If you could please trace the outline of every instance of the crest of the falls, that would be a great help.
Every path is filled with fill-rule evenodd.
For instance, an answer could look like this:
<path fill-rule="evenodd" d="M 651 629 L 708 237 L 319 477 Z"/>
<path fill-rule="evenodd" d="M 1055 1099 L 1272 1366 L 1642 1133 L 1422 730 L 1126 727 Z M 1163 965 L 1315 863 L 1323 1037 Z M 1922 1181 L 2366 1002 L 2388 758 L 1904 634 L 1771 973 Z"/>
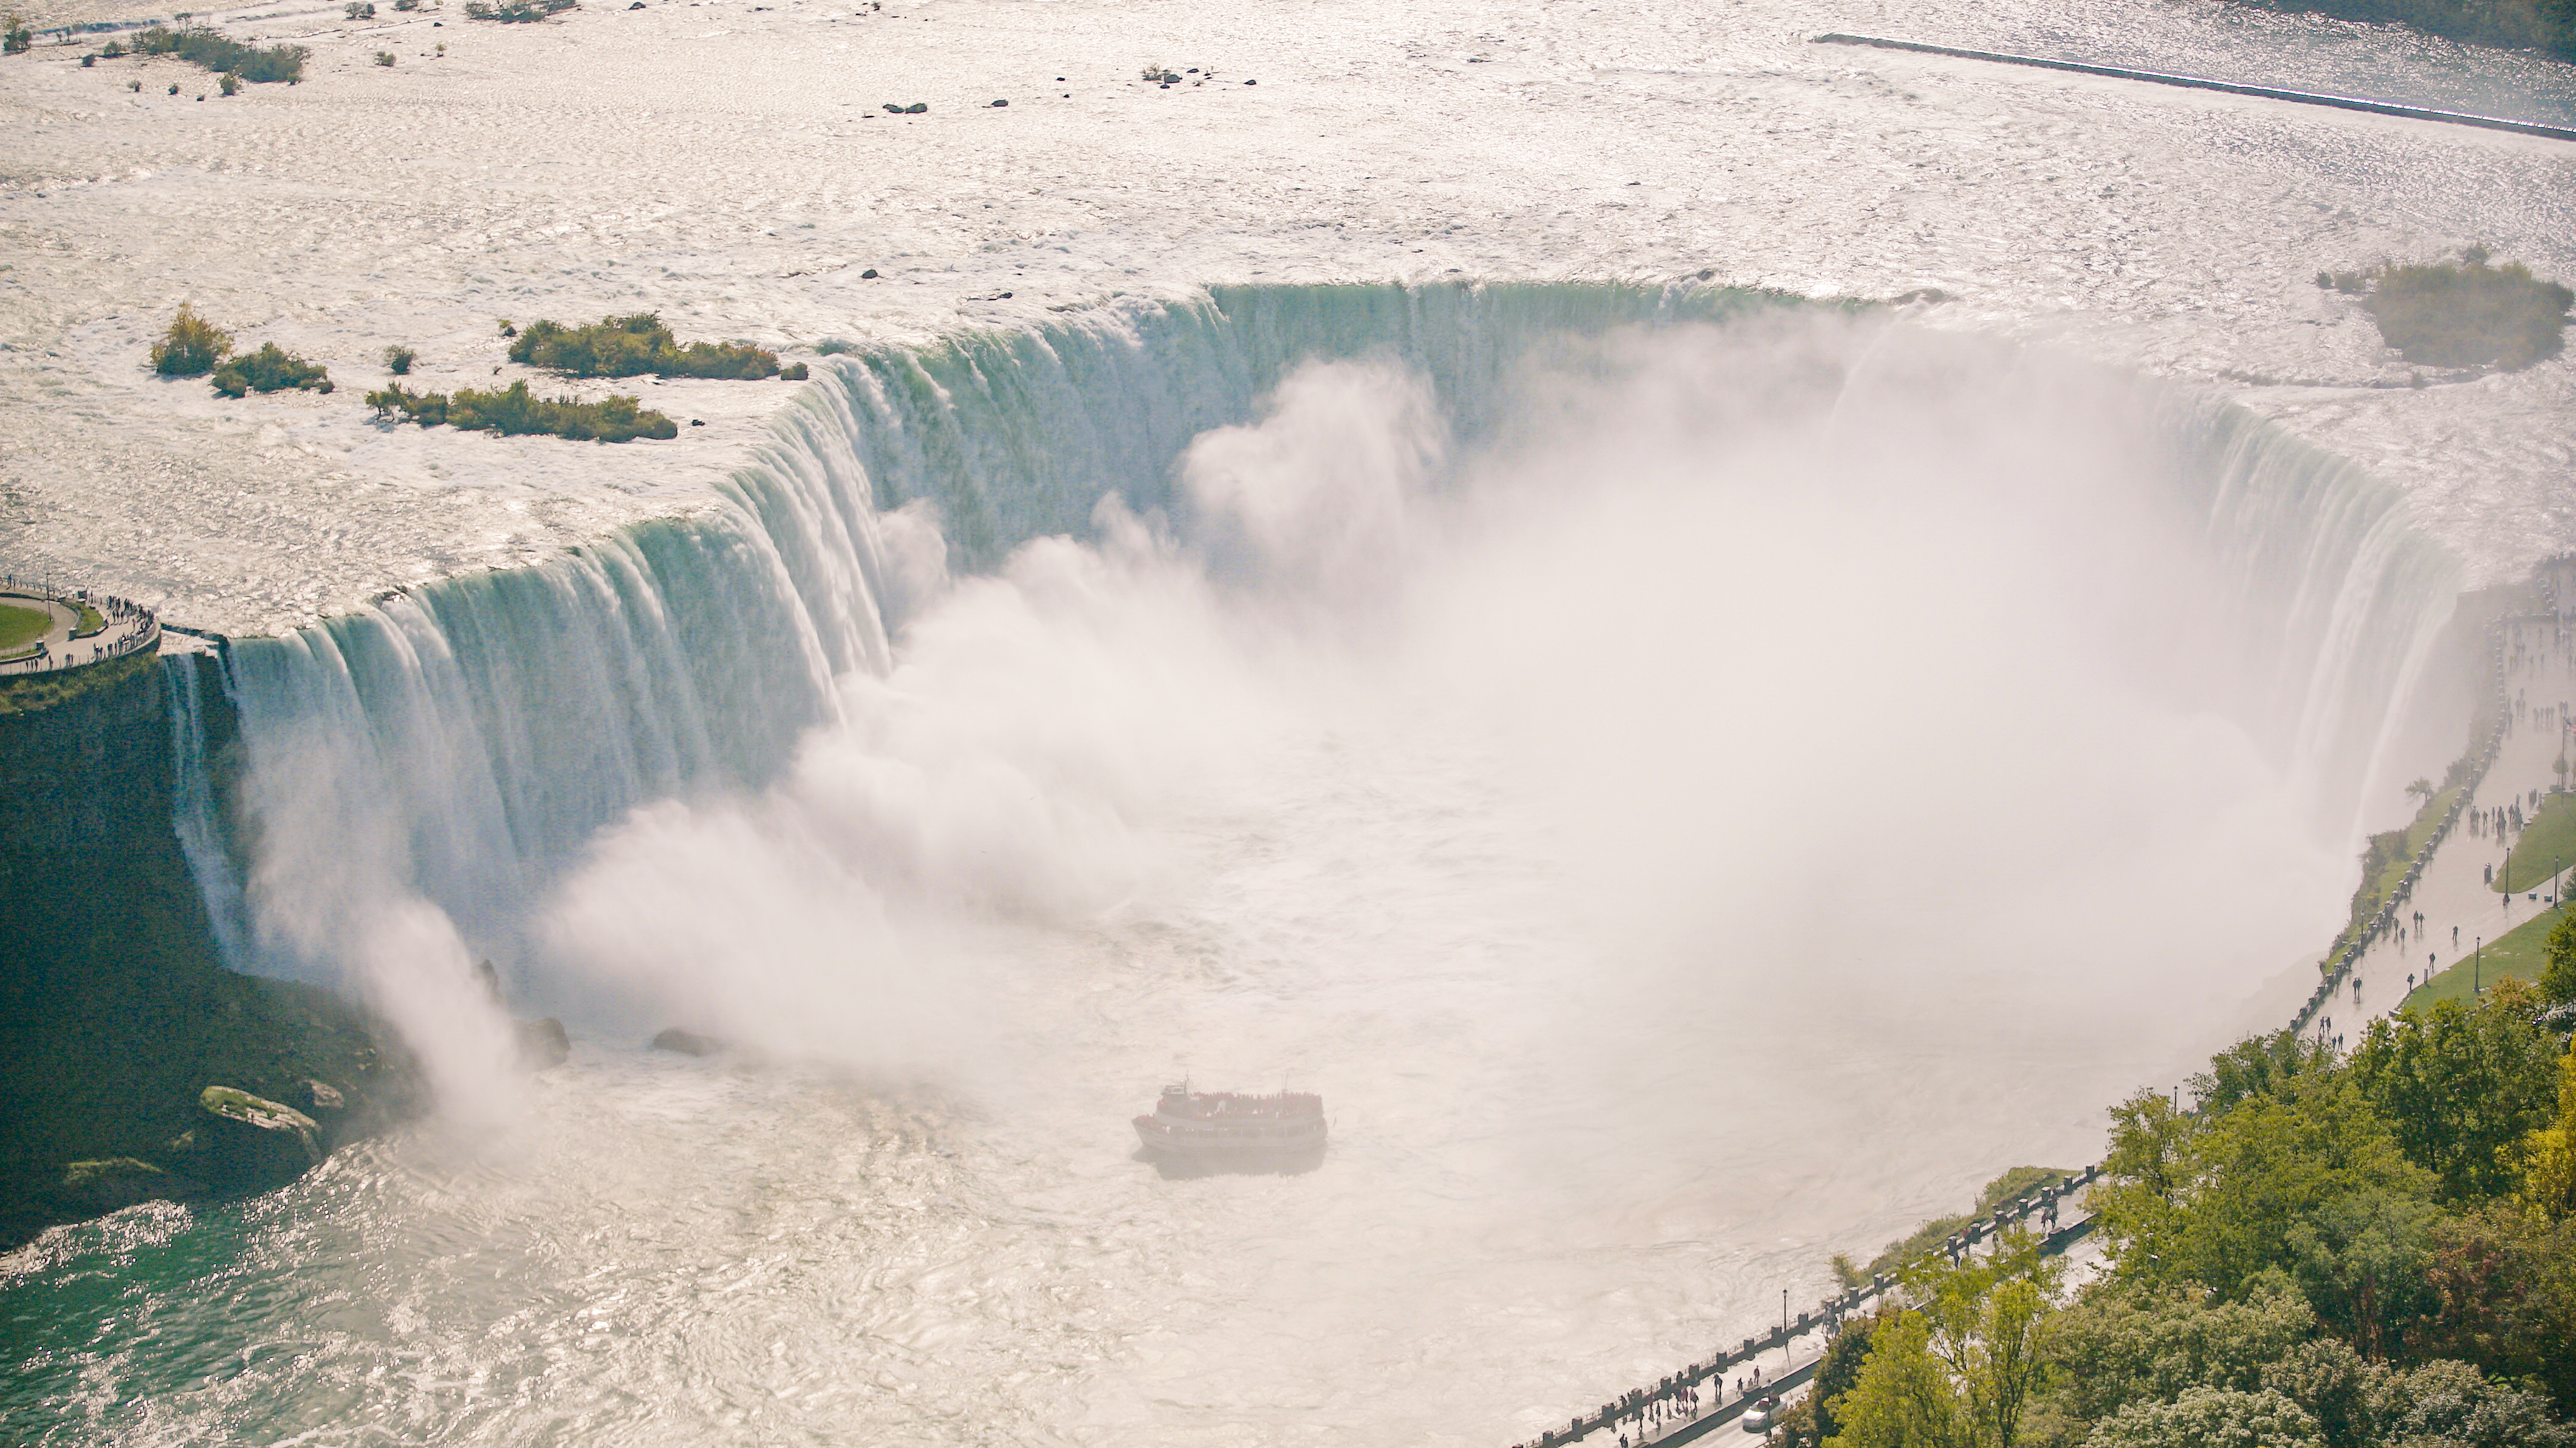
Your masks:
<path fill-rule="evenodd" d="M 2048 357 L 1728 291 L 1601 286 L 1248 288 L 1076 317 L 1037 331 L 966 334 L 929 347 L 866 350 L 832 359 L 716 511 L 655 524 L 541 567 L 449 579 L 284 638 L 240 641 L 229 663 L 251 765 L 235 803 L 248 853 L 239 870 L 204 845 L 203 800 L 182 800 L 216 918 L 252 921 L 252 967 L 335 979 L 354 901 L 413 896 L 451 920 L 466 952 L 527 973 L 529 913 L 596 832 L 651 801 L 764 786 L 842 705 L 834 678 L 885 674 L 900 624 L 956 575 L 989 572 L 1031 538 L 1091 535 L 1104 498 L 1186 539 L 1198 528 L 1179 465 L 1193 438 L 1249 419 L 1295 368 L 1321 359 L 1372 359 L 1423 379 L 1457 441 L 1445 488 L 1480 456 L 1506 455 L 1579 389 L 1651 382 L 1660 338 L 1770 349 L 1803 335 L 1786 373 L 1758 384 L 1791 410 L 1830 396 L 1833 431 L 1876 447 L 1879 409 L 1926 396 L 2114 428 L 2171 515 L 2205 547 L 2201 573 L 2171 586 L 2227 596 L 2228 636 L 2192 635 L 2235 656 L 2204 702 L 2241 725 L 2309 795 L 2325 832 L 2349 831 L 2390 771 L 2423 764 L 2388 757 L 2459 569 L 2410 531 L 2396 499 L 2361 472 L 2221 402 Z M 2119 555 L 2123 539 L 2065 537 L 2062 546 Z"/>

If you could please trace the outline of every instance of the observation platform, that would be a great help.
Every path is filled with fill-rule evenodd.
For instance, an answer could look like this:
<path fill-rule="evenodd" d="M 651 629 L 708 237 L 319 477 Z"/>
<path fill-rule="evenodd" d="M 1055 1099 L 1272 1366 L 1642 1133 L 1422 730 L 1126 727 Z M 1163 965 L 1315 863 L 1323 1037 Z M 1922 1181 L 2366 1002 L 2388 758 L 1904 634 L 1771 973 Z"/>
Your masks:
<path fill-rule="evenodd" d="M 156 615 L 140 605 L 114 595 L 59 591 L 36 582 L 13 577 L 0 577 L 0 608 L 43 614 L 46 621 L 32 637 L 16 637 L 0 654 L 0 680 L 69 670 L 159 648 L 161 629 Z"/>

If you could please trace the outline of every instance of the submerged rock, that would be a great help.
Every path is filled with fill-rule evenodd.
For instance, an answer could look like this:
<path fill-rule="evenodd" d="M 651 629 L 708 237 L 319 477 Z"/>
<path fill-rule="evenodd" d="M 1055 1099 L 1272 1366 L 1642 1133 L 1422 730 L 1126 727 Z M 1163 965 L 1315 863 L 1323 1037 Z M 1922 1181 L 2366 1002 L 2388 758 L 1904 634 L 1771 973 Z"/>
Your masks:
<path fill-rule="evenodd" d="M 723 1043 L 713 1038 L 675 1027 L 660 1031 L 650 1042 L 651 1049 L 667 1051 L 698 1057 L 714 1054 L 726 1049 Z"/>
<path fill-rule="evenodd" d="M 185 1200 L 205 1193 L 205 1184 L 136 1158 L 122 1157 L 68 1163 L 58 1191 L 70 1206 L 85 1213 L 109 1213 L 148 1200 Z"/>
<path fill-rule="evenodd" d="M 563 1064 L 569 1054 L 569 1036 L 560 1020 L 555 1018 L 515 1021 L 518 1051 L 521 1064 L 525 1069 L 540 1070 Z"/>
<path fill-rule="evenodd" d="M 220 1186 L 258 1190 L 285 1185 L 320 1163 L 325 1154 L 318 1122 L 293 1108 L 228 1086 L 206 1086 L 199 1099 L 206 1119 L 201 1122 L 199 1143 L 206 1169 Z"/>

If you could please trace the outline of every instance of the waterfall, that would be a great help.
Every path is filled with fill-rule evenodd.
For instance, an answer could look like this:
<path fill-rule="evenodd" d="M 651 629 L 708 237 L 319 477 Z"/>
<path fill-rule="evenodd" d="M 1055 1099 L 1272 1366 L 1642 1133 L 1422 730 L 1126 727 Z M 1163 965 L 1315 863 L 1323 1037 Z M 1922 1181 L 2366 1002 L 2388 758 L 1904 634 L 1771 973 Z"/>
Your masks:
<path fill-rule="evenodd" d="M 535 568 L 452 577 L 280 638 L 237 641 L 229 665 L 250 767 L 239 804 L 248 823 L 252 897 L 269 904 L 397 883 L 439 906 L 476 951 L 508 958 L 525 903 L 590 833 L 637 805 L 697 788 L 756 785 L 784 760 L 799 733 L 831 716 L 833 659 L 883 655 L 883 636 L 836 616 L 825 626 L 792 587 L 768 532 L 736 511 L 644 525 Z M 264 931 L 262 966 L 327 979 L 332 965 Z"/>
<path fill-rule="evenodd" d="M 1174 463 L 1196 435 L 1252 417 L 1262 396 L 1307 359 L 1389 356 L 1427 377 L 1459 438 L 1472 446 L 1507 432 L 1527 401 L 1519 382 L 1536 360 L 1581 369 L 1586 336 L 1836 310 L 1746 291 L 1604 285 L 1236 287 L 1088 313 L 1029 329 L 969 333 L 918 347 L 879 347 L 826 359 L 712 508 L 640 526 L 537 567 L 448 578 L 279 638 L 240 640 L 228 664 L 248 765 L 231 807 L 248 869 L 238 879 L 224 848 L 194 705 L 197 662 L 175 661 L 181 836 L 231 958 L 257 969 L 331 979 L 345 895 L 392 891 L 442 911 L 471 955 L 516 961 L 528 908 L 597 830 L 655 799 L 761 785 L 786 764 L 800 735 L 836 716 L 836 677 L 886 669 L 920 568 L 986 571 L 1032 537 L 1087 533 L 1103 497 L 1186 521 Z M 2260 687 L 2242 722 L 2348 815 L 2372 776 L 2460 580 L 2457 561 L 2410 530 L 2393 491 L 2225 402 L 2133 379 L 2123 382 L 2229 588 Z M 928 510 L 946 556 L 926 561 L 898 518 Z"/>
<path fill-rule="evenodd" d="M 232 970 L 246 968 L 248 930 L 241 884 L 219 822 L 211 746 L 204 716 L 205 689 L 212 684 L 231 694 L 219 663 L 207 668 L 205 657 L 191 651 L 165 656 L 164 680 L 171 699 L 173 828 L 202 898 L 221 960 Z"/>
<path fill-rule="evenodd" d="M 2201 395 L 2174 393 L 2165 400 L 2166 425 L 2177 444 L 2176 488 L 2200 507 L 2207 544 L 2239 591 L 2238 602 L 2268 684 L 2247 722 L 2299 772 L 2301 786 L 2328 808 L 2340 800 L 2348 834 L 2359 835 L 2366 802 L 2394 797 L 2395 778 L 2439 763 L 2391 759 L 2390 750 L 2466 574 L 2455 556 L 2411 529 L 2400 495 L 2356 466 L 2263 422 L 2240 407 Z M 2466 744 L 2467 700 L 2419 702 L 2458 714 L 2449 742 Z"/>

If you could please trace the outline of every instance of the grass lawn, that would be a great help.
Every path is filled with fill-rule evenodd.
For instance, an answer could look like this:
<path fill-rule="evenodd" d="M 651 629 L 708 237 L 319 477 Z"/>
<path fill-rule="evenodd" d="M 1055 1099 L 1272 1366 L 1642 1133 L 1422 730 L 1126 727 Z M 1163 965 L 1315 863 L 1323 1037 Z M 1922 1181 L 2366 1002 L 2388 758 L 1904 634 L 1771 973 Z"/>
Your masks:
<path fill-rule="evenodd" d="M 2536 983 L 2544 968 L 2543 948 L 2547 935 L 2560 918 L 2558 909 L 2545 909 L 2496 940 L 2489 941 L 2472 957 L 2465 957 L 2413 992 L 2401 1009 L 2424 1007 L 2441 1000 L 2470 1001 L 2473 980 L 2487 988 L 2508 977 Z"/>
<path fill-rule="evenodd" d="M 2547 795 L 2519 838 L 2507 860 L 2497 888 L 2507 892 L 2526 892 L 2544 885 L 2550 878 L 2554 859 L 2564 868 L 2576 866 L 2576 795 L 2561 793 Z"/>
<path fill-rule="evenodd" d="M 51 615 L 44 610 L 0 604 L 0 656 L 16 652 L 42 636 L 51 626 Z"/>
<path fill-rule="evenodd" d="M 105 622 L 103 615 L 86 604 L 74 604 L 78 612 L 78 621 L 73 631 L 75 637 L 87 635 L 103 630 Z"/>

